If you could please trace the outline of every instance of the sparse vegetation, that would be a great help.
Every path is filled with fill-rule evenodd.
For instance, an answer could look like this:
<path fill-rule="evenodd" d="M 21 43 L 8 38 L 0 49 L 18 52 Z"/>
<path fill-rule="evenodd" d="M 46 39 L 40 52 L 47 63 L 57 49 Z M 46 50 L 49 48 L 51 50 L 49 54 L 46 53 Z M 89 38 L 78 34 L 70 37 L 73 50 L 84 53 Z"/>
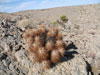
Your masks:
<path fill-rule="evenodd" d="M 68 19 L 65 15 L 61 16 L 60 15 L 60 20 L 65 22 L 69 20 Z"/>
<path fill-rule="evenodd" d="M 51 23 L 55 25 L 56 25 L 56 21 L 55 21 L 53 22 Z"/>
<path fill-rule="evenodd" d="M 61 26 L 65 27 L 65 23 L 67 23 L 68 19 L 65 15 L 61 16 L 60 16 L 59 20 L 57 20 L 51 23 L 54 25 L 63 25 Z"/>
<path fill-rule="evenodd" d="M 26 44 L 26 48 L 28 51 L 31 57 L 31 60 L 34 62 L 40 62 L 43 68 L 46 69 L 51 67 L 51 64 L 56 64 L 61 58 L 62 57 L 64 56 L 65 50 L 65 44 L 62 39 L 62 34 L 57 27 L 53 27 L 48 30 L 47 30 L 45 25 L 41 25 L 41 27 L 36 29 L 29 29 L 25 31 L 24 35 L 24 39 Z M 33 56 L 33 60 L 32 58 Z"/>

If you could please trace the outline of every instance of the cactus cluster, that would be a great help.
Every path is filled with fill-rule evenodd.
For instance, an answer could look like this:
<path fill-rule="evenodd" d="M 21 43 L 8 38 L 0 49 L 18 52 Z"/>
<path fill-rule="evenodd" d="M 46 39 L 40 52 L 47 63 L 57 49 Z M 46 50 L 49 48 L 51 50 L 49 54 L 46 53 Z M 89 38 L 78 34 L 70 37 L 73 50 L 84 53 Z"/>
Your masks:
<path fill-rule="evenodd" d="M 47 29 L 45 25 L 41 25 L 40 28 L 34 29 L 27 29 L 24 34 L 24 38 L 26 46 L 26 51 L 27 49 L 31 57 L 31 60 L 34 62 L 39 62 L 41 63 L 43 68 L 46 69 L 50 68 L 51 66 L 51 64 L 56 64 L 60 59 L 60 58 L 64 56 L 65 50 L 65 44 L 62 39 L 62 34 L 57 27 L 52 27 L 48 29 Z"/>

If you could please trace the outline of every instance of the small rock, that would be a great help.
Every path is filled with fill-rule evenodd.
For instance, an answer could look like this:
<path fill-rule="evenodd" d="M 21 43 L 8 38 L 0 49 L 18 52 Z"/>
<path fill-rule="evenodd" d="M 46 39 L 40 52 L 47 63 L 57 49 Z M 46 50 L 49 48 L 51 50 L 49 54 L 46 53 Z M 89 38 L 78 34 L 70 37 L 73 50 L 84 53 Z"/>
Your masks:
<path fill-rule="evenodd" d="M 5 42 L 5 49 L 6 53 L 7 51 L 11 51 L 10 50 L 9 44 L 8 46 Z"/>
<path fill-rule="evenodd" d="M 10 59 L 8 59 L 1 61 L 5 64 L 3 65 L 9 65 L 11 63 Z"/>
<path fill-rule="evenodd" d="M 2 70 L 0 70 L 0 75 L 8 75 Z"/>
<path fill-rule="evenodd" d="M 10 71 L 8 75 L 13 75 L 12 71 L 11 73 Z"/>
<path fill-rule="evenodd" d="M 7 51 L 5 52 L 10 51 L 10 48 L 8 44 L 0 39 L 0 51 Z"/>
<path fill-rule="evenodd" d="M 20 45 L 18 45 L 14 47 L 13 50 L 15 51 L 19 51 L 20 50 L 22 46 Z"/>
<path fill-rule="evenodd" d="M 19 65 L 14 62 L 15 63 L 11 63 L 9 66 L 9 68 L 13 73 L 15 75 L 19 75 L 20 71 L 19 69 Z"/>
<path fill-rule="evenodd" d="M 26 75 L 28 74 L 28 69 L 26 69 L 22 67 L 20 67 L 20 72 Z"/>
<path fill-rule="evenodd" d="M 4 50 L 4 49 L 0 44 L 0 52 Z"/>
<path fill-rule="evenodd" d="M 11 64 L 9 65 L 9 69 L 13 71 L 14 70 L 14 66 L 15 65 Z"/>
<path fill-rule="evenodd" d="M 7 58 L 7 55 L 4 53 L 0 53 L 0 59 L 1 61 Z"/>
<path fill-rule="evenodd" d="M 3 65 L 2 64 L 1 68 L 4 72 L 5 71 L 7 70 L 7 66 Z"/>

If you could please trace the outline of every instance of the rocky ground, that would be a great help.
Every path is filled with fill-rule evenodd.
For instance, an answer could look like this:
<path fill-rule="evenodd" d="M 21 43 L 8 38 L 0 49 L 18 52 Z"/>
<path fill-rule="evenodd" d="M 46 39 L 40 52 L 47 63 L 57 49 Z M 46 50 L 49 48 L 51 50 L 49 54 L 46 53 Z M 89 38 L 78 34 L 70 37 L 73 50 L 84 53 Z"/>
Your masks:
<path fill-rule="evenodd" d="M 100 4 L 95 4 L 97 5 L 76 6 L 70 7 L 63 7 L 50 9 L 40 10 L 35 10 L 23 11 L 9 14 L 7 13 L 0 13 L 0 75 L 100 75 L 100 31 L 100 14 L 99 16 L 100 10 Z M 47 70 L 44 70 L 42 69 L 40 64 L 38 63 L 31 63 L 33 62 L 29 60 L 29 55 L 26 49 L 25 48 L 25 44 L 23 38 L 23 34 L 25 30 L 25 29 L 38 27 L 38 26 L 42 24 L 46 24 L 47 26 L 48 27 L 53 26 L 52 22 L 54 22 L 57 20 L 59 20 L 59 17 L 62 15 L 66 15 L 68 18 L 68 22 L 63 25 L 65 26 L 62 26 L 58 21 L 56 25 L 60 28 L 60 31 L 62 31 L 64 38 L 63 37 L 64 42 L 68 42 L 69 44 L 67 48 L 66 49 L 67 51 L 64 58 L 60 59 L 62 60 L 51 68 Z"/>

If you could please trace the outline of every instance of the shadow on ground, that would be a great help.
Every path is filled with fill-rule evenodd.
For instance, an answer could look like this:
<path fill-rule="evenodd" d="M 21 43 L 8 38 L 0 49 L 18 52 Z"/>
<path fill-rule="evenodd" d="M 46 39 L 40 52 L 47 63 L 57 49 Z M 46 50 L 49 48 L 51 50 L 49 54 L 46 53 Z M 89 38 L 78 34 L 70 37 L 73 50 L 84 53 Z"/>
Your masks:
<path fill-rule="evenodd" d="M 66 49 L 65 55 L 61 60 L 61 62 L 67 61 L 74 58 L 74 54 L 78 54 L 77 50 L 76 52 L 77 48 L 73 42 L 72 43 L 67 46 L 66 45 L 65 51 Z"/>
<path fill-rule="evenodd" d="M 74 43 L 72 43 L 70 44 L 69 45 L 65 47 L 66 53 L 65 51 L 64 57 L 62 57 L 59 63 L 65 62 L 74 58 L 75 56 L 73 55 L 78 54 L 77 50 L 76 52 L 77 48 Z M 52 67 L 56 66 L 56 64 L 52 64 Z"/>

